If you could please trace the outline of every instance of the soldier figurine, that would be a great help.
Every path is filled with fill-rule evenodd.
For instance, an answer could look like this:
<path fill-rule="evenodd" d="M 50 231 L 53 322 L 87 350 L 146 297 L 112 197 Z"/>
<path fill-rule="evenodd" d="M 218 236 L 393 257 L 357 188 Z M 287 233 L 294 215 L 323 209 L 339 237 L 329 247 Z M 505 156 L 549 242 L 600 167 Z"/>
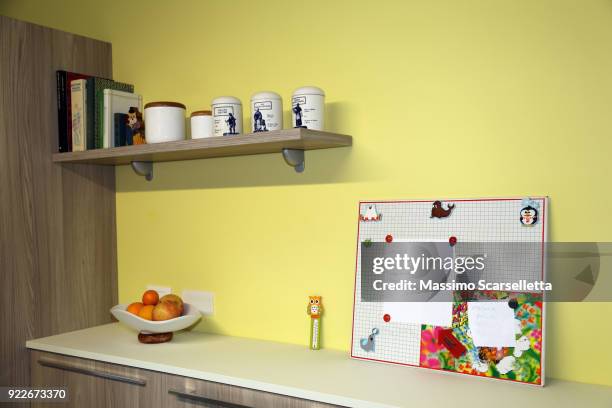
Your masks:
<path fill-rule="evenodd" d="M 302 125 L 302 108 L 301 108 L 299 103 L 297 103 L 295 107 L 292 110 L 295 115 L 295 128 L 306 128 L 306 126 Z"/>
<path fill-rule="evenodd" d="M 236 119 L 232 113 L 229 113 L 229 117 L 228 118 L 225 122 L 227 123 L 229 128 L 229 132 L 224 133 L 224 136 L 229 135 L 233 135 L 237 134 L 236 131 Z"/>
<path fill-rule="evenodd" d="M 259 132 L 268 130 L 265 127 L 265 121 L 263 120 L 263 116 L 258 107 L 256 110 L 254 114 L 254 132 Z"/>

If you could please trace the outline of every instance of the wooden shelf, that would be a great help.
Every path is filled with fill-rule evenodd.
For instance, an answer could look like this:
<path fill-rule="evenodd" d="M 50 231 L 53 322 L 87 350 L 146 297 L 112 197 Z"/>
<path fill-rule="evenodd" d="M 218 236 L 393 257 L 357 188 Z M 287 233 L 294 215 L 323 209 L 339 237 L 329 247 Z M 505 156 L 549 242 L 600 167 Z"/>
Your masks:
<path fill-rule="evenodd" d="M 176 161 L 221 157 L 274 153 L 281 153 L 283 149 L 300 150 L 314 150 L 348 146 L 352 146 L 352 136 L 299 128 L 241 135 L 189 140 L 151 144 L 127 146 L 105 149 L 99 149 L 80 152 L 57 153 L 53 155 L 53 161 L 59 163 L 78 163 L 108 165 L 122 165 L 134 162 L 153 162 Z"/>

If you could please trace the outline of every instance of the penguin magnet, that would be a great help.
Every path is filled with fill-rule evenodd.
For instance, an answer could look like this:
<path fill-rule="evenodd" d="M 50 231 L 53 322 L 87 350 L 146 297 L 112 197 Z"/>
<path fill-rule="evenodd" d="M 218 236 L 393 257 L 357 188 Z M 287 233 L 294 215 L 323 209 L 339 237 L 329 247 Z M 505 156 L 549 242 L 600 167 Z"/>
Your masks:
<path fill-rule="evenodd" d="M 360 345 L 363 350 L 367 352 L 374 352 L 375 350 L 375 338 L 379 333 L 379 329 L 377 328 L 373 328 L 371 334 L 366 338 L 364 338 L 360 339 Z"/>
<path fill-rule="evenodd" d="M 539 203 L 536 201 L 529 199 L 531 198 L 527 198 L 522 201 L 522 207 L 520 211 L 520 222 L 522 226 L 528 227 L 532 227 L 537 223 L 538 219 L 538 215 Z"/>

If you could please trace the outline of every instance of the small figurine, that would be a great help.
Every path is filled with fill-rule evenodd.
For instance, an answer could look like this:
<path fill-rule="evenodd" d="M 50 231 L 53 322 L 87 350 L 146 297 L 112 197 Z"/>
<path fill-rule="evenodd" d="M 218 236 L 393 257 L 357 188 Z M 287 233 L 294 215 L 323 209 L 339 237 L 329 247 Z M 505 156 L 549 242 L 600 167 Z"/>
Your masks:
<path fill-rule="evenodd" d="M 256 110 L 254 114 L 254 132 L 258 132 L 267 131 L 269 130 L 266 128 L 266 123 L 261 112 L 260 112 L 259 108 L 256 108 Z"/>
<path fill-rule="evenodd" d="M 535 201 L 528 198 L 523 200 L 522 203 L 523 207 L 520 211 L 520 221 L 522 226 L 531 227 L 537 223 L 538 219 L 538 212 L 539 204 Z"/>
<path fill-rule="evenodd" d="M 307 314 L 311 316 L 310 333 L 310 349 L 314 350 L 318 350 L 321 348 L 320 343 L 320 334 L 321 328 L 320 319 L 323 313 L 322 299 L 321 296 L 309 296 L 309 303 L 307 306 Z"/>
<path fill-rule="evenodd" d="M 295 115 L 295 128 L 307 128 L 306 126 L 302 125 L 302 108 L 301 108 L 299 103 L 296 104 L 296 105 L 292 110 Z"/>
<path fill-rule="evenodd" d="M 139 144 L 146 144 L 145 133 L 145 125 L 142 114 L 137 107 L 130 107 L 127 118 L 127 124 L 132 134 L 132 144 L 136 145 Z"/>
<path fill-rule="evenodd" d="M 434 201 L 431 212 L 431 217 L 429 218 L 444 218 L 449 217 L 451 213 L 455 206 L 454 204 L 449 204 L 446 209 L 443 208 L 442 203 L 441 201 Z"/>
<path fill-rule="evenodd" d="M 236 129 L 236 119 L 232 113 L 229 113 L 228 119 L 224 120 L 228 125 L 229 130 L 230 131 L 223 134 L 224 136 L 231 135 L 235 135 L 237 134 Z"/>

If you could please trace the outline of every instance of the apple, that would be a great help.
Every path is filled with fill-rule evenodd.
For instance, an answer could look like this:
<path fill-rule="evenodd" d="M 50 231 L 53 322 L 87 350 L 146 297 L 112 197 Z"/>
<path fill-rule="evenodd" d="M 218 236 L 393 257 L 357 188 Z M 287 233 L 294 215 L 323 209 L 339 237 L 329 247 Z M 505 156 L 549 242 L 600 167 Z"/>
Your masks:
<path fill-rule="evenodd" d="M 184 308 L 183 300 L 177 295 L 173 294 L 169 294 L 164 296 L 160 299 L 160 303 L 161 303 L 167 302 L 175 304 L 178 308 L 181 316 L 183 314 Z"/>
<path fill-rule="evenodd" d="M 159 302 L 154 308 L 152 313 L 152 317 L 154 321 L 160 321 L 172 319 L 180 316 L 180 310 L 178 306 L 174 303 L 170 302 Z"/>

